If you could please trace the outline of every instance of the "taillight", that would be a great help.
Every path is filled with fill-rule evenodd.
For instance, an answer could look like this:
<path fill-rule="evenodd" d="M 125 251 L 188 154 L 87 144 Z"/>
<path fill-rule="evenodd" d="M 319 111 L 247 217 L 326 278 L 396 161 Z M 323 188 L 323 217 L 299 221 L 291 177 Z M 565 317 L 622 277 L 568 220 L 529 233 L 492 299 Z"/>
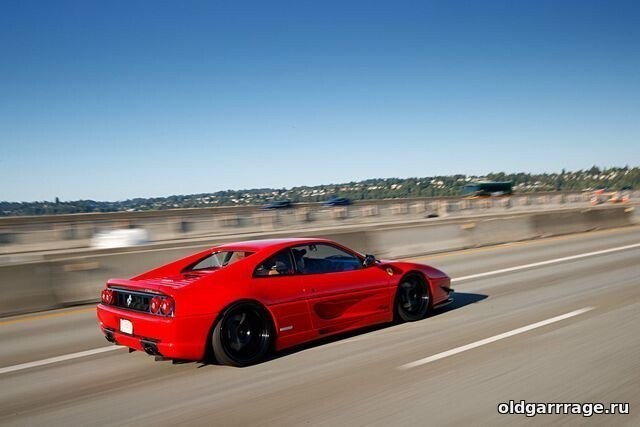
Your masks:
<path fill-rule="evenodd" d="M 153 314 L 159 314 L 169 316 L 173 314 L 174 304 L 174 300 L 170 297 L 161 297 L 157 296 L 152 298 L 150 302 L 150 312 Z"/>
<path fill-rule="evenodd" d="M 171 315 L 173 312 L 174 306 L 174 302 L 172 298 L 170 297 L 163 297 L 160 304 L 160 312 L 164 315 Z"/>
<path fill-rule="evenodd" d="M 102 291 L 101 296 L 101 300 L 103 304 L 111 305 L 114 301 L 114 293 L 112 289 L 108 288 L 107 288 Z"/>
<path fill-rule="evenodd" d="M 161 298 L 159 297 L 153 297 L 151 300 L 150 305 L 150 309 L 151 313 L 156 314 L 157 314 L 160 308 L 161 302 Z"/>

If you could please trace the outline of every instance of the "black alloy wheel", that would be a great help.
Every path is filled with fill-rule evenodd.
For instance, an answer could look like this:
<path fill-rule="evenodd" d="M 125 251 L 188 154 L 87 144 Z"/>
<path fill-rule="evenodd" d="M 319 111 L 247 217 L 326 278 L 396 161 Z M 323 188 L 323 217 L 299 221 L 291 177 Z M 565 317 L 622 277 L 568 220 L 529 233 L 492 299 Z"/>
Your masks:
<path fill-rule="evenodd" d="M 233 306 L 228 309 L 214 328 L 212 339 L 212 344 L 214 356 L 219 363 L 234 366 L 245 366 L 257 363 L 263 359 L 271 349 L 272 339 L 272 329 L 270 319 L 265 310 L 256 305 L 247 303 Z"/>
<path fill-rule="evenodd" d="M 422 319 L 426 316 L 430 308 L 431 298 L 429 286 L 424 278 L 417 274 L 410 274 L 402 279 L 398 287 L 396 295 L 395 309 L 396 319 L 404 321 L 414 321 Z"/>

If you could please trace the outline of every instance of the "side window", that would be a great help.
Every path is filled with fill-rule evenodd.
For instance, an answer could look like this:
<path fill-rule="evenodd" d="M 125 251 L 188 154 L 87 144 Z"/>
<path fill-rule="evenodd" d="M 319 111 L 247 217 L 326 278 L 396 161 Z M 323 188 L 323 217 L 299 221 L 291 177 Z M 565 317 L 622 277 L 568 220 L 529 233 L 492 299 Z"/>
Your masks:
<path fill-rule="evenodd" d="M 250 252 L 238 251 L 219 251 L 208 255 L 186 269 L 188 271 L 192 271 L 216 269 L 225 267 L 249 256 L 253 253 Z"/>
<path fill-rule="evenodd" d="M 288 249 L 280 252 L 268 258 L 258 265 L 254 271 L 254 277 L 289 275 L 294 274 L 294 270 L 290 252 Z"/>
<path fill-rule="evenodd" d="M 360 259 L 354 255 L 339 248 L 326 244 L 311 244 L 293 247 L 291 251 L 295 260 L 296 267 L 301 274 L 311 274 L 340 272 L 356 270 L 362 268 Z"/>

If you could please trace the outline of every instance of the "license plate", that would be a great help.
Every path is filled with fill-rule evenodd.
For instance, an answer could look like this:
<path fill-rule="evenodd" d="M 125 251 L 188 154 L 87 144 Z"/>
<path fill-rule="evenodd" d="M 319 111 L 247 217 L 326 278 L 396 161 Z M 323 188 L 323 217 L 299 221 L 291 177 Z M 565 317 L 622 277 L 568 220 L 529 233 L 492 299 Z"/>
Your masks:
<path fill-rule="evenodd" d="M 120 331 L 127 334 L 132 335 L 133 335 L 133 325 L 131 321 L 124 319 L 120 319 Z"/>

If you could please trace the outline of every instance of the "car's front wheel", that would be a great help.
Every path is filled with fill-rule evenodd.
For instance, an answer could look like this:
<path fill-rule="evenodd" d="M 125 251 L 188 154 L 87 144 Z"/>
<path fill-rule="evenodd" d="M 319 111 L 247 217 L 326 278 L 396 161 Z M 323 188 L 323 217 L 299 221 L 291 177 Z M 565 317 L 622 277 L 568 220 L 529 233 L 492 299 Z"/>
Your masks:
<path fill-rule="evenodd" d="M 248 303 L 241 303 L 228 308 L 214 328 L 212 336 L 212 345 L 214 356 L 219 363 L 234 366 L 245 366 L 257 363 L 263 359 L 271 349 L 273 333 L 269 316 L 264 309 L 257 305 Z"/>
<path fill-rule="evenodd" d="M 404 321 L 414 321 L 422 319 L 426 316 L 430 308 L 431 298 L 430 289 L 428 284 L 422 276 L 418 274 L 409 274 L 403 278 L 398 286 L 395 301 L 395 316 L 397 320 Z"/>

